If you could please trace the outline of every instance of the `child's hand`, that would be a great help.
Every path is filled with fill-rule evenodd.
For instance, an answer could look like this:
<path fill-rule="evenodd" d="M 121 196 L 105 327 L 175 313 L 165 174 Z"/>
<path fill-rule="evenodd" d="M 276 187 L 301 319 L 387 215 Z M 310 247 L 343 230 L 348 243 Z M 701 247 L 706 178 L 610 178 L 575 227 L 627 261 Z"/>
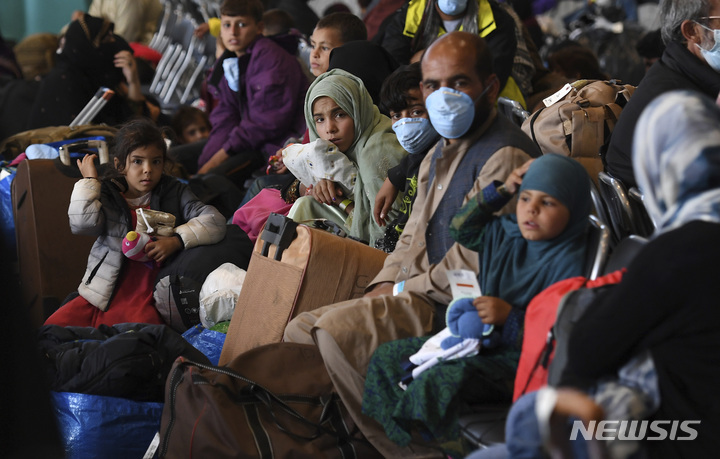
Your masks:
<path fill-rule="evenodd" d="M 312 195 L 318 202 L 330 205 L 333 205 L 339 202 L 338 198 L 343 195 L 342 189 L 334 182 L 326 179 L 322 179 L 312 187 Z"/>
<path fill-rule="evenodd" d="M 375 198 L 373 213 L 375 221 L 379 226 L 384 226 L 386 223 L 386 217 L 390 210 L 393 203 L 397 197 L 398 191 L 387 177 Z"/>
<path fill-rule="evenodd" d="M 266 171 L 267 174 L 285 174 L 288 170 L 284 163 L 282 153 L 283 149 L 279 149 L 274 155 L 270 157 L 268 161 L 268 165 Z"/>
<path fill-rule="evenodd" d="M 514 194 L 516 193 L 522 183 L 522 179 L 525 174 L 529 168 L 534 159 L 531 159 L 519 167 L 512 171 L 506 180 L 505 185 L 504 183 L 505 188 L 509 193 Z"/>
<path fill-rule="evenodd" d="M 481 296 L 473 299 L 473 304 L 477 310 L 479 316 L 484 324 L 503 325 L 506 321 L 512 308 L 510 304 L 499 298 L 487 296 Z"/>
<path fill-rule="evenodd" d="M 94 161 L 97 155 L 93 154 L 87 154 L 81 159 L 83 160 L 78 159 L 77 162 L 78 168 L 81 174 L 85 178 L 97 178 L 97 170 Z"/>
<path fill-rule="evenodd" d="M 153 259 L 159 264 L 163 262 L 173 254 L 182 248 L 182 243 L 178 237 L 172 236 L 155 236 L 156 240 L 148 243 L 145 248 L 145 251 L 149 258 Z"/>

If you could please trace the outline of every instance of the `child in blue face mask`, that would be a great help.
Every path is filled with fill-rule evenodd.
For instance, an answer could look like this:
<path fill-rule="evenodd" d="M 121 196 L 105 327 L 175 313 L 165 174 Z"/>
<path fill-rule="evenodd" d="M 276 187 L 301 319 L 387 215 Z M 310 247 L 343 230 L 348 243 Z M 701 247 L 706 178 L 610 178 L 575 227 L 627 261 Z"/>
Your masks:
<path fill-rule="evenodd" d="M 389 253 L 393 251 L 397 241 L 410 215 L 416 193 L 418 169 L 428 150 L 439 140 L 439 135 L 430 123 L 419 86 L 422 77 L 419 63 L 399 67 L 384 81 L 380 94 L 382 109 L 389 114 L 393 123 L 393 128 L 401 145 L 409 154 L 395 167 L 388 170 L 388 176 L 377 195 L 375 200 L 374 213 L 375 221 L 382 226 L 387 223 L 387 215 L 399 192 L 405 192 L 400 210 L 400 216 L 388 224 L 384 237 L 376 241 L 376 247 Z"/>

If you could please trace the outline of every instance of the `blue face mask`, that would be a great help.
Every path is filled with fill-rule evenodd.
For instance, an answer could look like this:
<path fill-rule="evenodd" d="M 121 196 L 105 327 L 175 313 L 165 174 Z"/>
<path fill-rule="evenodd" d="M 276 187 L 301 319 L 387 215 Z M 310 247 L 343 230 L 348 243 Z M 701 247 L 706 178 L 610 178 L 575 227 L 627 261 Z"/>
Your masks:
<path fill-rule="evenodd" d="M 436 131 L 443 137 L 447 139 L 456 139 L 464 135 L 471 128 L 475 115 L 475 105 L 473 100 L 466 93 L 446 87 L 442 87 L 429 95 L 425 101 L 426 109 L 427 110 L 432 124 Z M 488 85 L 478 97 L 477 100 L 482 98 L 492 85 Z"/>
<path fill-rule="evenodd" d="M 227 81 L 230 88 L 235 92 L 239 92 L 239 73 L 238 58 L 227 58 L 222 62 L 225 77 Z"/>
<path fill-rule="evenodd" d="M 392 127 L 402 147 L 411 154 L 422 153 L 426 152 L 433 143 L 437 140 L 439 136 L 437 132 L 433 127 L 428 119 L 424 118 L 402 118 L 394 123 Z"/>
<path fill-rule="evenodd" d="M 437 5 L 441 12 L 450 16 L 458 15 L 462 13 L 466 10 L 467 4 L 467 0 L 438 0 Z"/>
<path fill-rule="evenodd" d="M 710 67 L 714 69 L 716 72 L 720 72 L 720 29 L 711 29 L 703 25 L 698 23 L 702 27 L 712 32 L 714 36 L 714 45 L 710 50 L 706 50 L 696 44 L 700 50 L 702 55 Z"/>

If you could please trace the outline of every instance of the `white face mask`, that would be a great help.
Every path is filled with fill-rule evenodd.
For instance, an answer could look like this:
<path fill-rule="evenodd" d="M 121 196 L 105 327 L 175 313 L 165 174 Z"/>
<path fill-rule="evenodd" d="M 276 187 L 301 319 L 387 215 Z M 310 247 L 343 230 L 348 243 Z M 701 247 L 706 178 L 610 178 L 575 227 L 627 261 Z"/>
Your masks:
<path fill-rule="evenodd" d="M 442 87 L 433 92 L 426 98 L 425 105 L 431 122 L 436 131 L 443 137 L 447 139 L 455 139 L 463 136 L 470 128 L 474 120 L 476 108 L 475 103 L 480 100 L 493 85 L 488 85 L 474 101 L 469 95 L 463 92 L 446 87 Z"/>
<path fill-rule="evenodd" d="M 225 77 L 230 88 L 235 92 L 239 92 L 239 73 L 238 58 L 227 58 L 222 62 Z"/>
<path fill-rule="evenodd" d="M 700 46 L 696 44 L 700 51 L 703 57 L 711 68 L 713 68 L 716 72 L 720 72 L 720 29 L 711 29 L 703 24 L 697 23 L 702 27 L 712 32 L 713 33 L 714 43 L 713 47 L 709 50 L 706 50 Z"/>
<path fill-rule="evenodd" d="M 425 153 L 432 144 L 437 141 L 439 136 L 428 119 L 422 118 L 403 118 L 393 123 L 392 128 L 395 132 L 399 142 L 403 148 L 411 154 Z"/>

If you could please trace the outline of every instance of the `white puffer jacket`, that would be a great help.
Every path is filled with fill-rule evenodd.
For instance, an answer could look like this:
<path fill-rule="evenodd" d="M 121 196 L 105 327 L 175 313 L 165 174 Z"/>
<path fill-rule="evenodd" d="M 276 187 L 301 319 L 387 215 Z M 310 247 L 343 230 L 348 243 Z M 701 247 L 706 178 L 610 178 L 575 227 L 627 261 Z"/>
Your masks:
<path fill-rule="evenodd" d="M 133 230 L 130 209 L 120 192 L 117 182 L 109 180 L 81 179 L 75 184 L 68 211 L 71 231 L 75 234 L 98 236 L 89 254 L 87 267 L 78 291 L 81 296 L 101 310 L 106 310 L 114 294 L 117 280 L 123 265 L 127 259 L 122 252 L 122 240 L 129 230 Z M 151 209 L 169 212 L 176 217 L 176 233 L 180 235 L 186 249 L 201 245 L 213 244 L 223 239 L 226 231 L 226 222 L 221 213 L 216 209 L 199 201 L 188 186 L 172 177 L 164 175 L 157 187 L 153 190 L 150 205 Z"/>

